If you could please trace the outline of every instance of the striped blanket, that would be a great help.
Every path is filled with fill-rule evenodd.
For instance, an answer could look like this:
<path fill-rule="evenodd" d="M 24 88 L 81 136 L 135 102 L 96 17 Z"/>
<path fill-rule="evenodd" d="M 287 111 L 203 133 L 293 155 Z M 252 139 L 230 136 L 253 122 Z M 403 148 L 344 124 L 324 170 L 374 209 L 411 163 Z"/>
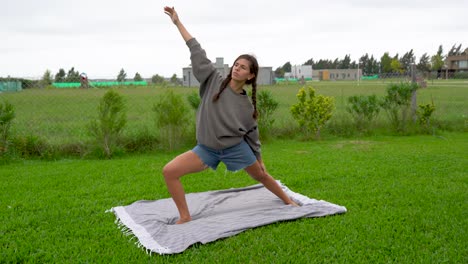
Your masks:
<path fill-rule="evenodd" d="M 345 207 L 320 200 L 311 199 L 303 195 L 294 192 L 279 182 L 285 192 L 301 206 L 297 207 L 286 205 L 273 194 L 260 184 L 247 187 L 187 194 L 186 198 L 192 217 L 192 221 L 181 225 L 174 224 L 178 217 L 178 212 L 171 198 L 151 201 L 145 200 L 138 201 L 126 206 L 113 207 L 110 211 L 116 215 L 118 223 L 122 230 L 138 238 L 137 244 L 145 249 L 147 253 L 170 254 L 183 252 L 193 244 L 198 243 L 204 244 L 219 239 L 235 235 L 249 229 L 277 222 L 302 218 L 322 217 L 347 212 Z"/>

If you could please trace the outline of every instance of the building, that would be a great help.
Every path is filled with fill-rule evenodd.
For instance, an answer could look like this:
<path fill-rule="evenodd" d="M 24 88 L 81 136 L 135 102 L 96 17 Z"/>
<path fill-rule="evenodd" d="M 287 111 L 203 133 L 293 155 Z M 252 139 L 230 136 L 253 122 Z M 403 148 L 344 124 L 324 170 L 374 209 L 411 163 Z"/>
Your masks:
<path fill-rule="evenodd" d="M 257 78 L 257 85 L 269 85 L 273 84 L 274 77 L 272 67 L 260 67 L 259 72 Z M 183 77 L 182 81 L 184 86 L 191 87 L 196 87 L 200 85 L 198 81 L 193 74 L 192 67 L 185 67 L 181 70 L 183 70 Z M 225 78 L 229 74 L 230 68 L 228 64 L 224 64 L 224 59 L 221 57 L 217 57 L 215 63 L 212 63 L 215 67 L 221 74 Z"/>
<path fill-rule="evenodd" d="M 313 76 L 313 72 L 312 65 L 295 65 L 291 66 L 291 72 L 289 72 L 285 73 L 284 77 L 287 79 L 297 79 L 312 80 Z"/>
<path fill-rule="evenodd" d="M 462 54 L 458 55 L 448 56 L 445 61 L 445 67 L 444 67 L 446 71 L 451 74 L 458 72 L 468 72 L 468 49 L 466 49 Z"/>
<path fill-rule="evenodd" d="M 362 77 L 362 69 L 323 69 L 319 70 L 314 70 L 312 78 L 315 80 L 347 80 L 347 81 L 352 80 L 357 80 Z"/>

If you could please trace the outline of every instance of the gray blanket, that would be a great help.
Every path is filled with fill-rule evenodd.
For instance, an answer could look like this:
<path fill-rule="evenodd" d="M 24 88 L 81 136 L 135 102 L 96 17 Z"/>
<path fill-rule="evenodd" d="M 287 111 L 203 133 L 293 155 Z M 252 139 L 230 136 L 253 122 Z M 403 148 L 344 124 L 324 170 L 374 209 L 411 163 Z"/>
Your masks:
<path fill-rule="evenodd" d="M 137 244 L 145 248 L 148 253 L 154 252 L 160 254 L 170 254 L 182 252 L 192 244 L 200 242 L 204 244 L 219 239 L 235 235 L 248 229 L 269 224 L 280 221 L 309 217 L 319 217 L 336 214 L 345 213 L 347 208 L 321 200 L 312 199 L 297 193 L 293 192 L 279 182 L 285 192 L 301 206 L 297 207 L 286 205 L 278 198 L 260 184 L 242 188 L 196 193 L 188 193 L 186 197 L 193 221 L 180 225 L 174 224 L 178 217 L 178 212 L 171 198 L 152 201 L 144 200 L 136 202 L 127 206 L 119 206 L 111 209 L 115 214 L 120 227 L 129 234 L 136 236 L 138 240 Z"/>

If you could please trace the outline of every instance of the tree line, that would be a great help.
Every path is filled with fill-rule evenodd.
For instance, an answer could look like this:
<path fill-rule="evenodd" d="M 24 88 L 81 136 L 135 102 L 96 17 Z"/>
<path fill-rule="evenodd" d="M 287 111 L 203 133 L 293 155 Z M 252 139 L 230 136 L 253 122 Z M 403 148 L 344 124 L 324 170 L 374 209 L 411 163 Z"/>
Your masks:
<path fill-rule="evenodd" d="M 371 75 L 385 73 L 401 73 L 409 71 L 412 65 L 415 64 L 417 69 L 422 72 L 439 71 L 444 67 L 445 59 L 449 56 L 468 54 L 468 47 L 464 51 L 461 44 L 458 45 L 454 44 L 447 54 L 444 54 L 442 45 L 440 45 L 436 53 L 430 57 L 426 52 L 420 57 L 418 62 L 416 63 L 416 57 L 412 49 L 404 54 L 400 57 L 398 53 L 392 57 L 387 51 L 380 58 L 374 58 L 374 56 L 367 53 L 359 58 L 358 62 L 352 61 L 350 55 L 346 55 L 343 59 L 336 58 L 335 60 L 323 59 L 316 61 L 312 58 L 303 63 L 303 65 L 312 65 L 313 70 L 330 69 L 355 69 L 359 68 L 362 69 L 363 75 Z M 275 69 L 275 76 L 282 78 L 286 72 L 291 72 L 292 66 L 290 62 L 286 62 L 284 65 Z"/>
<path fill-rule="evenodd" d="M 41 84 L 46 86 L 51 84 L 55 82 L 56 83 L 69 83 L 80 82 L 81 77 L 79 71 L 72 67 L 67 72 L 61 67 L 54 76 L 50 70 L 46 70 L 41 79 Z M 156 74 L 151 77 L 151 83 L 156 84 L 163 84 L 167 82 L 165 78 L 157 74 Z M 115 79 L 119 82 L 123 82 L 127 80 L 127 74 L 123 68 L 122 68 L 117 75 Z M 175 72 L 169 80 L 168 80 L 170 84 L 176 85 L 180 85 L 180 82 Z M 134 76 L 131 80 L 136 81 L 144 81 L 144 78 L 137 71 Z"/>

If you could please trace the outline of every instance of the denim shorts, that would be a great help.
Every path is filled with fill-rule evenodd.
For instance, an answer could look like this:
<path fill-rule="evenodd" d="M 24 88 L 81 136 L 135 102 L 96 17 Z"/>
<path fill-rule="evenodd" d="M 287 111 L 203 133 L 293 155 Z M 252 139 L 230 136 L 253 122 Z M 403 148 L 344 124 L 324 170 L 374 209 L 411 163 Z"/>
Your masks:
<path fill-rule="evenodd" d="M 229 171 L 237 171 L 245 168 L 252 165 L 256 162 L 256 157 L 253 152 L 249 145 L 243 140 L 238 144 L 233 146 L 225 149 L 219 150 L 209 148 L 203 145 L 199 144 L 191 150 L 202 160 L 204 164 L 215 170 L 221 161 L 224 163 Z"/>

